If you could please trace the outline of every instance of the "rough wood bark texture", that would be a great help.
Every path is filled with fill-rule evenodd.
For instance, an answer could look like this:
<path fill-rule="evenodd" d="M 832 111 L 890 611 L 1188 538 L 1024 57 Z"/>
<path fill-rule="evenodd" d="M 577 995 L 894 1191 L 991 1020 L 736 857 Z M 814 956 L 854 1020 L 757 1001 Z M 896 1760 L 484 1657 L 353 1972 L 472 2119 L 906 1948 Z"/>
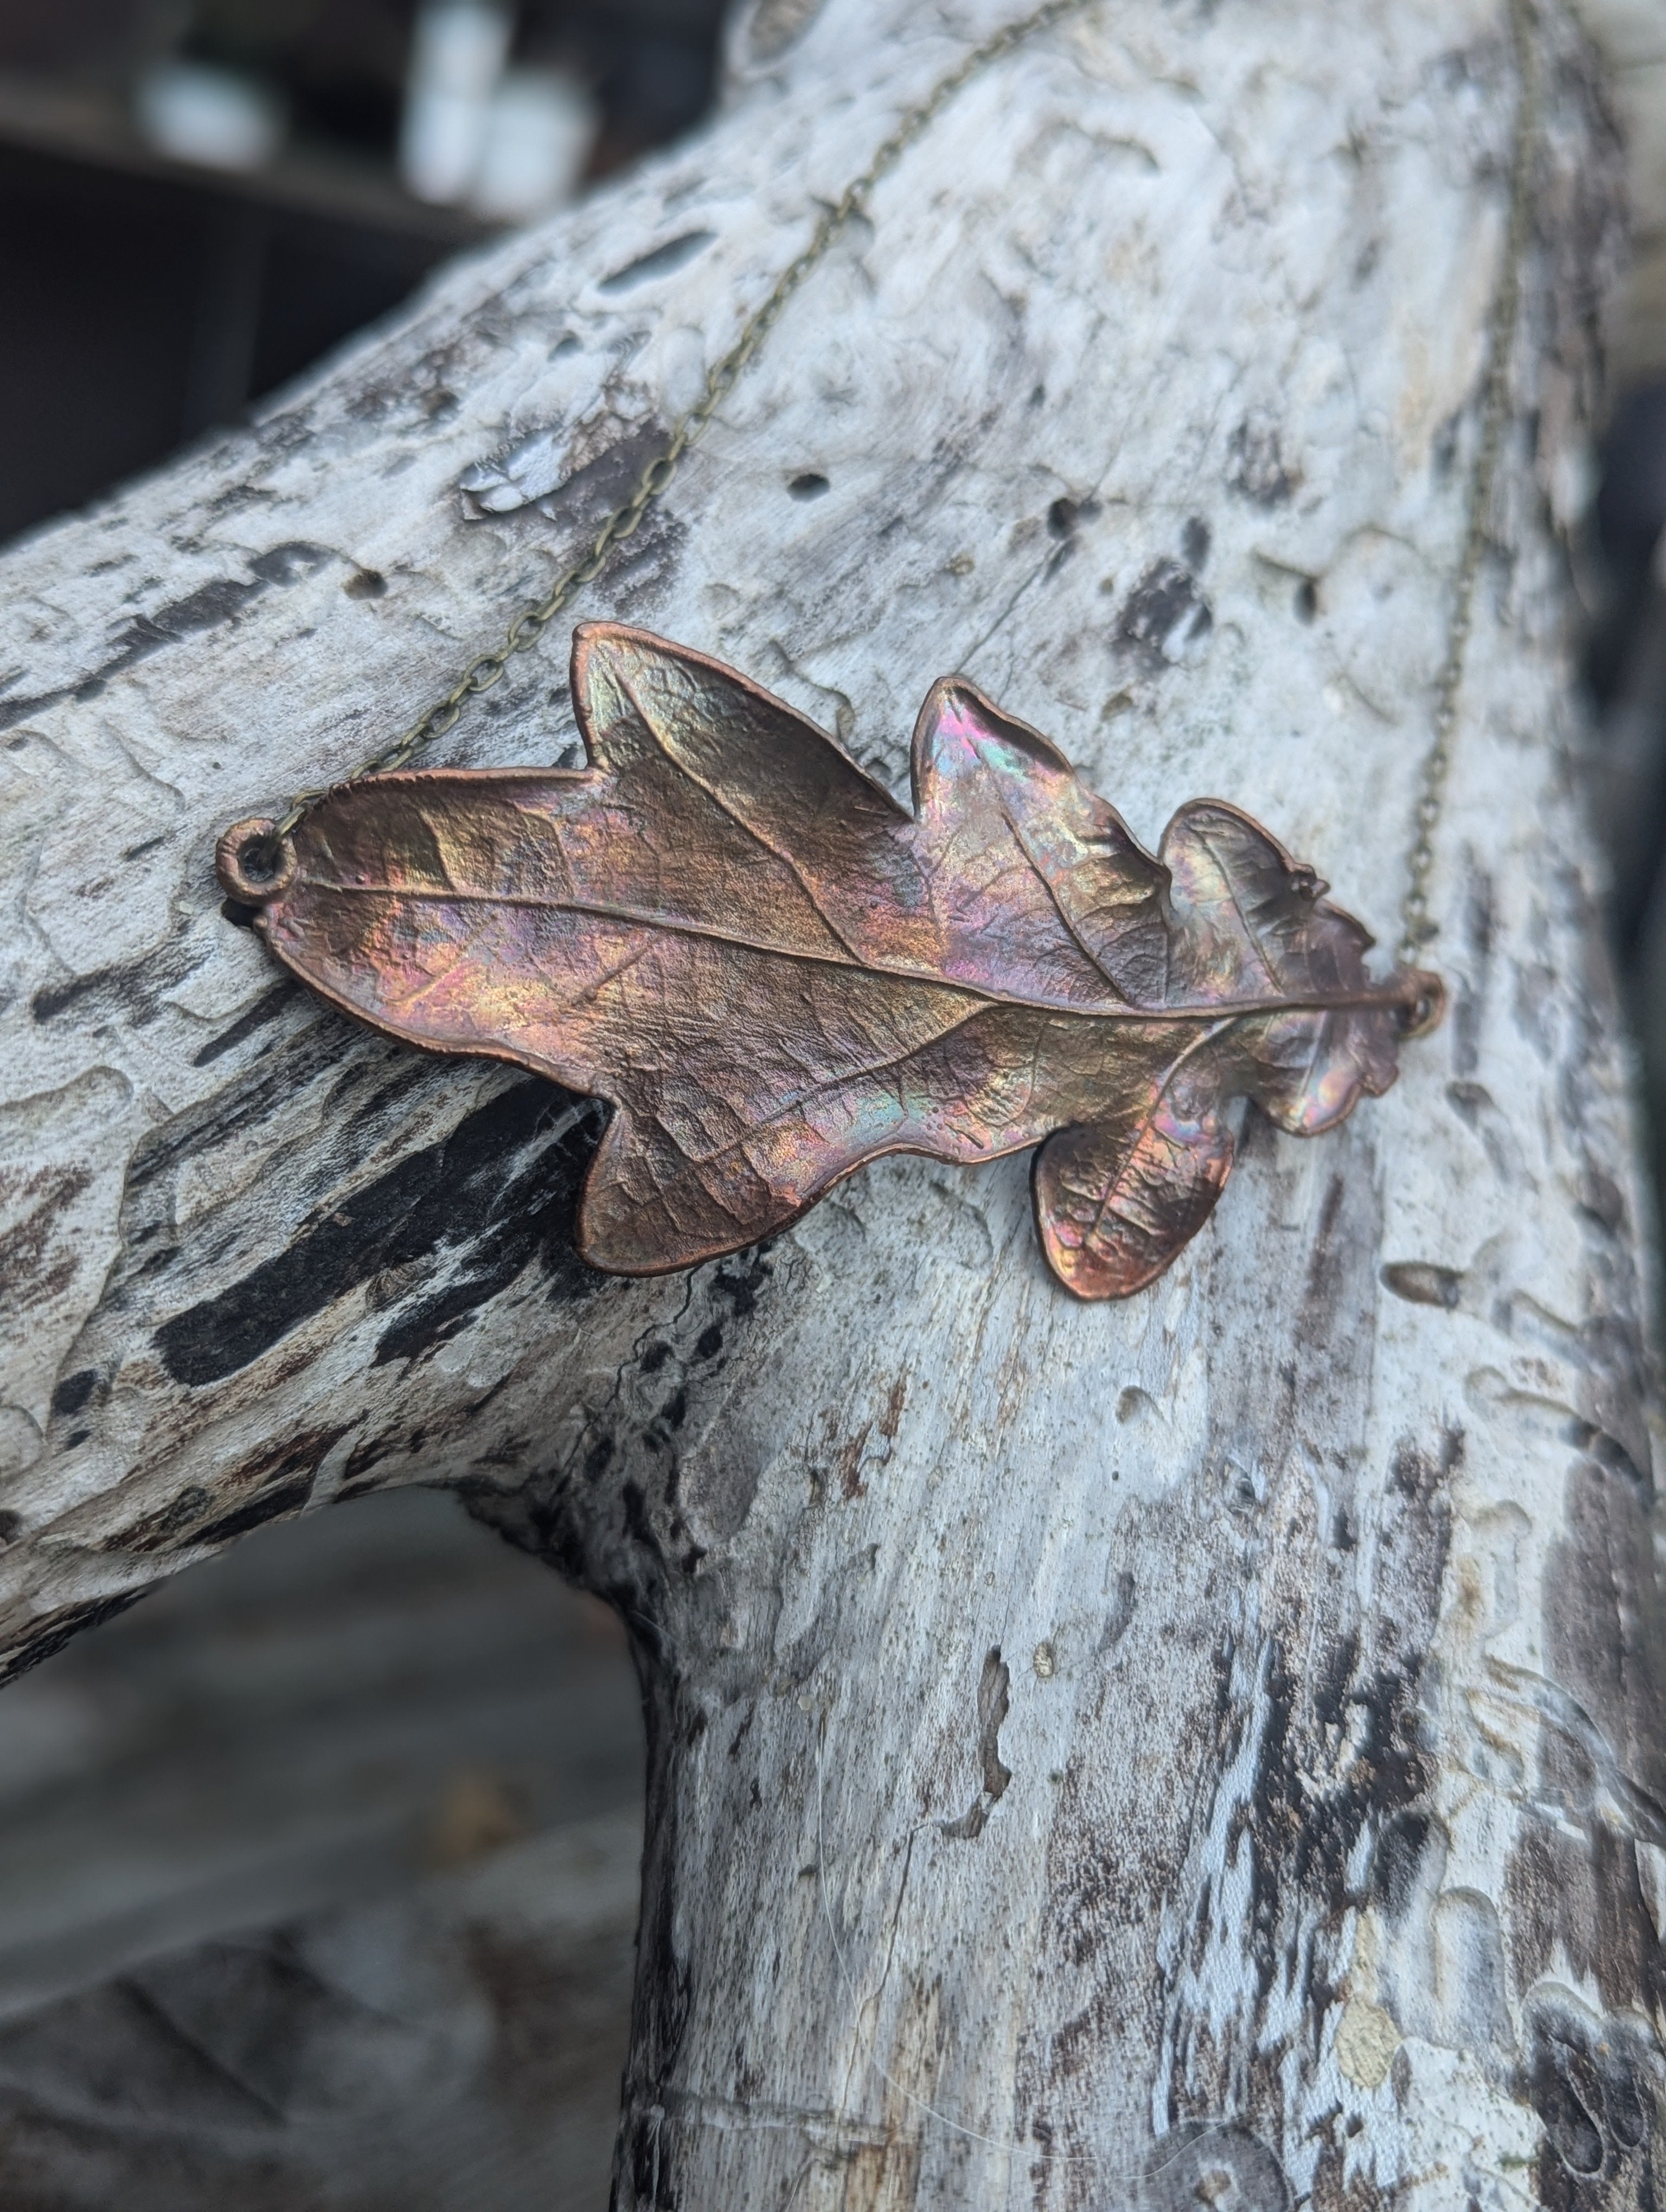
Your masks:
<path fill-rule="evenodd" d="M 1001 2206 L 1628 2207 L 1656 2202 L 1666 1837 L 1660 1639 L 1624 1089 L 1570 781 L 1566 586 L 1556 528 L 1576 499 L 1616 165 L 1584 48 L 1554 7 L 1534 31 L 1547 107 L 1514 398 L 1434 889 L 1453 1017 L 1341 1134 L 1307 1146 L 1256 1126 L 1217 1219 L 1152 1292 L 1110 1310 L 1062 1296 L 1034 1248 L 1021 1160 L 963 1174 L 906 1160 L 869 1170 L 767 1249 L 649 1284 L 587 1275 L 569 1239 L 593 1114 L 541 1085 L 371 1040 L 279 981 L 210 889 L 216 832 L 371 750 L 573 550 L 893 118 L 1000 18 L 982 3 L 946 21 L 895 0 L 763 0 L 738 24 L 727 112 L 698 143 L 447 278 L 418 311 L 255 425 L 5 561 L 7 1401 L 3 1623 L 15 1664 L 254 1523 L 388 1482 L 435 1480 L 625 1609 L 641 1655 L 651 1738 L 646 1902 L 617 2193 L 623 2208 Z M 932 127 L 791 310 L 666 502 L 582 611 L 642 623 L 770 683 L 893 779 L 926 685 L 956 667 L 1064 744 L 1149 843 L 1179 799 L 1215 793 L 1264 818 L 1385 935 L 1392 933 L 1462 525 L 1517 80 L 1498 0 L 1207 8 L 1105 0 L 991 70 Z M 572 739 L 563 667 L 528 659 L 448 742 L 454 761 L 550 760 Z"/>

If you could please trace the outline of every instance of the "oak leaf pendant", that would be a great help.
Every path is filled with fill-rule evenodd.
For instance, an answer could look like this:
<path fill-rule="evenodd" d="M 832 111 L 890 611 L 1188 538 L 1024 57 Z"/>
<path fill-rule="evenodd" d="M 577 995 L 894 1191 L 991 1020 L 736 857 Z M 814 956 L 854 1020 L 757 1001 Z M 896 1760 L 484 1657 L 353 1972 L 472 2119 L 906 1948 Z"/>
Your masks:
<path fill-rule="evenodd" d="M 585 1185 L 577 1243 L 590 1265 L 624 1274 L 687 1267 L 780 1231 L 866 1160 L 903 1150 L 969 1164 L 1033 1146 L 1036 1217 L 1046 1255 L 1063 1285 L 1082 1298 L 1124 1297 L 1153 1279 L 1207 1220 L 1233 1162 L 1230 1103 L 1245 1095 L 1290 1133 L 1320 1134 L 1395 1080 L 1397 1042 L 1439 1018 L 1438 979 L 1413 969 L 1371 981 L 1363 927 L 1324 899 L 1325 885 L 1247 816 L 1213 799 L 1182 805 L 1152 858 L 1051 744 L 956 677 L 932 687 L 914 731 L 912 812 L 794 709 L 715 661 L 625 626 L 593 623 L 575 633 L 571 689 L 590 763 L 579 770 L 404 771 L 332 790 L 280 842 L 270 822 L 240 823 L 220 842 L 219 876 L 287 968 L 337 1006 L 412 1045 L 512 1060 L 615 1109 Z"/>

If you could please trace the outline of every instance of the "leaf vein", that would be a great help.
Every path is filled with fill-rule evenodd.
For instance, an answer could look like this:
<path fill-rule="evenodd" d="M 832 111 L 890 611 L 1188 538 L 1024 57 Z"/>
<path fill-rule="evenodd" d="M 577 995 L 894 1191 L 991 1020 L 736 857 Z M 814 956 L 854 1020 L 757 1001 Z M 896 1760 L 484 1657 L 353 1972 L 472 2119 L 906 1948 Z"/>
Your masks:
<path fill-rule="evenodd" d="M 1095 1006 L 992 989 L 954 975 L 748 939 L 735 931 L 619 905 L 533 896 L 337 882 L 310 875 L 296 878 L 298 886 L 347 896 L 374 896 L 422 904 L 460 905 L 485 904 L 553 913 L 568 913 L 700 939 L 769 957 L 860 972 L 866 975 L 976 998 L 985 1004 L 1037 1011 L 1070 1018 L 1158 1025 L 1329 1011 L 1352 1007 L 1391 1010 L 1408 1004 L 1408 991 L 1389 987 L 1298 996 L 1278 991 L 1255 998 L 1148 1006 L 1120 999 L 1116 1003 Z"/>

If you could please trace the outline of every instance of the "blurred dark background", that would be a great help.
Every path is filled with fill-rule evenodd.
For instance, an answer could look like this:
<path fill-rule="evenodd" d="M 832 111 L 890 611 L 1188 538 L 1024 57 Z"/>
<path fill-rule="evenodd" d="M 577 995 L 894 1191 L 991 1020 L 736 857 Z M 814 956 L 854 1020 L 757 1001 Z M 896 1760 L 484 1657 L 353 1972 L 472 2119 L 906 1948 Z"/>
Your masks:
<path fill-rule="evenodd" d="M 624 2051 L 641 1818 L 642 1741 L 635 1680 L 618 1624 L 434 1493 L 410 1490 L 268 1528 L 80 1641 L 0 1698 L 0 2212 L 601 2212 Z M 566 200 L 696 124 L 710 102 L 723 0 L 0 0 L 0 538 L 74 507 L 241 411 L 398 302 L 445 256 Z M 1576 563 L 1592 714 L 1594 801 L 1612 860 L 1611 939 L 1635 1015 L 1657 1170 L 1666 1165 L 1666 9 L 1587 0 L 1592 29 L 1607 40 L 1630 138 L 1638 257 L 1616 333 L 1614 398 Z"/>
<path fill-rule="evenodd" d="M 1620 391 L 1602 450 L 1600 480 L 1582 578 L 1590 619 L 1584 665 L 1595 720 L 1593 811 L 1609 865 L 1608 914 L 1610 940 L 1632 1017 L 1658 1228 L 1666 1183 L 1666 369 L 1643 372 Z"/>
<path fill-rule="evenodd" d="M 708 107 L 723 0 L 0 0 L 0 538 L 82 501 L 240 410 L 401 300 L 435 262 L 502 223 L 532 216 L 690 127 Z"/>
<path fill-rule="evenodd" d="M 643 1740 L 636 1682 L 615 1616 L 468 1519 L 451 1495 L 416 1489 L 376 1496 L 261 1530 L 72 1645 L 0 1695 L 0 2204 L 6 2212 L 604 2212 L 625 2051 L 642 1825 Z"/>

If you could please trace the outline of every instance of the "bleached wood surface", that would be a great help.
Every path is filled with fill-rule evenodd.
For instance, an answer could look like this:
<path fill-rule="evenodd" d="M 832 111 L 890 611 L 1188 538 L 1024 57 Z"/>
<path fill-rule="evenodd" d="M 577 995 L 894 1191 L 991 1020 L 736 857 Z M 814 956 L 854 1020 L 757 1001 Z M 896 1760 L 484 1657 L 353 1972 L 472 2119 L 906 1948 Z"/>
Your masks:
<path fill-rule="evenodd" d="M 1657 1604 L 1624 1087 L 1570 785 L 1566 586 L 1554 528 L 1577 501 L 1616 170 L 1584 49 L 1554 9 L 1536 33 L 1549 112 L 1509 441 L 1435 885 L 1453 1018 L 1341 1134 L 1306 1146 L 1255 1128 L 1215 1222 L 1153 1292 L 1114 1310 L 1072 1304 L 1033 1247 L 1022 1161 L 968 1176 L 900 1161 L 862 1175 L 766 1250 L 647 1285 L 587 1276 L 567 1234 L 593 1117 L 543 1086 L 373 1042 L 281 983 L 210 887 L 216 830 L 371 750 L 575 548 L 893 117 L 1001 16 L 981 3 L 945 22 L 897 0 L 765 0 L 739 27 L 727 113 L 686 151 L 447 276 L 417 312 L 257 425 L 4 559 L 7 1253 L 4 1632 L 17 1662 L 257 1521 L 386 1482 L 434 1478 L 627 1610 L 648 1683 L 652 1766 L 642 1950 L 617 2186 L 622 2207 L 836 2206 L 1633 2206 L 1652 2171 L 1666 1840 Z M 1216 793 L 1250 808 L 1391 935 L 1462 519 L 1515 91 L 1506 19 L 1493 0 L 1185 10 L 1134 0 L 1085 10 L 986 76 L 932 128 L 793 307 L 628 558 L 585 605 L 718 653 L 813 713 L 888 777 L 930 679 L 956 667 L 1063 744 L 1150 842 L 1180 799 Z M 520 663 L 443 756 L 475 763 L 556 757 L 573 731 L 556 655 Z"/>

